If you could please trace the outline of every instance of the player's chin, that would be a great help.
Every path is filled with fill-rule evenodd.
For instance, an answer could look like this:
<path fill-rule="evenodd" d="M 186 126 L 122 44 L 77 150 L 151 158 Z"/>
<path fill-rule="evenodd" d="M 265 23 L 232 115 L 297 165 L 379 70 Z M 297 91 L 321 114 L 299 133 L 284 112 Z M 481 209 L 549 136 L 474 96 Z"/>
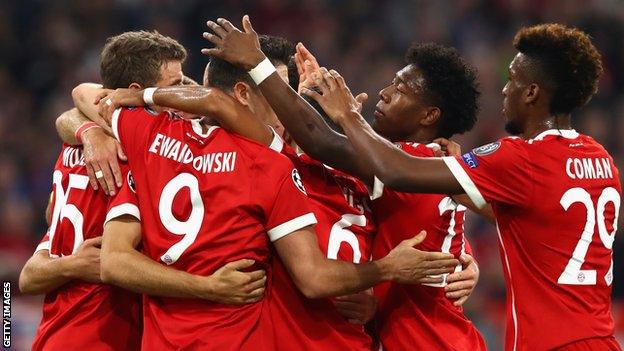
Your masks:
<path fill-rule="evenodd" d="M 372 120 L 371 126 L 374 131 L 382 136 L 387 137 L 388 130 L 382 120 L 376 118 Z"/>
<path fill-rule="evenodd" d="M 512 120 L 508 121 L 507 121 L 504 128 L 505 128 L 505 131 L 511 135 L 518 135 L 522 134 L 522 129 Z"/>

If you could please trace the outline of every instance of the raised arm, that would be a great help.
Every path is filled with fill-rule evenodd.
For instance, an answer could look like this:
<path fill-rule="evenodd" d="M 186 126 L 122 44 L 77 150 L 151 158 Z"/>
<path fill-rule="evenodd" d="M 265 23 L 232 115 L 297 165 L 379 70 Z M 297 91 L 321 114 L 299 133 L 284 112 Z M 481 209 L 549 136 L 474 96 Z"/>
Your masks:
<path fill-rule="evenodd" d="M 141 224 L 132 216 L 122 216 L 107 222 L 104 229 L 101 258 L 102 262 L 101 276 L 103 282 L 116 285 L 134 292 L 160 296 L 187 298 L 198 298 L 226 304 L 244 304 L 256 302 L 262 298 L 266 279 L 264 271 L 243 272 L 239 271 L 253 266 L 254 260 L 241 260 L 227 264 L 211 275 L 205 276 L 194 275 L 160 264 L 141 253 L 137 249 L 141 239 Z"/>
<path fill-rule="evenodd" d="M 375 175 L 387 186 L 399 191 L 425 193 L 459 194 L 465 192 L 449 169 L 442 158 L 426 158 L 414 157 L 404 152 L 376 133 L 358 112 L 357 102 L 346 85 L 343 78 L 335 71 L 322 70 L 322 77 L 317 77 L 317 83 L 322 93 L 307 91 L 306 94 L 318 102 L 335 122 L 341 125 L 361 159 L 372 167 Z"/>
<path fill-rule="evenodd" d="M 375 261 L 358 264 L 329 259 L 322 254 L 319 248 L 315 233 L 311 227 L 307 227 L 290 234 L 274 242 L 275 248 L 298 288 L 307 298 L 317 298 L 350 294 L 356 293 L 371 287 L 382 281 L 393 281 L 412 284 L 417 283 L 440 283 L 443 278 L 429 278 L 429 276 L 453 272 L 458 262 L 451 254 L 419 251 L 413 247 L 423 241 L 426 236 L 424 232 L 399 244 L 385 257 Z"/>
<path fill-rule="evenodd" d="M 218 89 L 199 86 L 177 86 L 154 89 L 152 97 L 153 103 L 159 106 L 166 107 L 202 116 L 207 116 L 215 118 L 223 128 L 269 146 L 273 138 L 273 134 L 270 128 L 254 117 L 248 109 L 236 102 L 234 98 Z M 102 115 L 108 120 L 115 109 L 122 106 L 140 106 L 145 105 L 144 96 L 144 90 L 126 89 L 118 89 L 102 99 L 103 103 L 99 103 Z"/>
<path fill-rule="evenodd" d="M 263 94 L 289 133 L 303 150 L 312 157 L 324 163 L 352 174 L 371 184 L 373 179 L 372 171 L 350 144 L 345 136 L 332 130 L 313 107 L 312 107 L 281 79 L 275 71 L 258 85 Z M 204 33 L 205 38 L 215 44 L 215 48 L 201 50 L 205 54 L 218 57 L 247 70 L 251 70 L 259 63 L 266 59 L 260 48 L 257 35 L 251 26 L 247 15 L 243 19 L 243 26 L 246 32 L 241 32 L 225 19 L 219 19 L 215 22 L 208 22 L 210 29 L 223 35 L 219 36 L 209 33 Z"/>
<path fill-rule="evenodd" d="M 60 287 L 70 281 L 76 279 L 92 282 L 100 282 L 100 251 L 101 237 L 97 238 L 85 240 L 79 248 L 74 254 L 57 258 L 50 257 L 48 249 L 42 249 L 35 252 L 31 258 L 27 261 L 20 274 L 19 281 L 19 288 L 22 293 L 35 295 L 48 293 Z"/>

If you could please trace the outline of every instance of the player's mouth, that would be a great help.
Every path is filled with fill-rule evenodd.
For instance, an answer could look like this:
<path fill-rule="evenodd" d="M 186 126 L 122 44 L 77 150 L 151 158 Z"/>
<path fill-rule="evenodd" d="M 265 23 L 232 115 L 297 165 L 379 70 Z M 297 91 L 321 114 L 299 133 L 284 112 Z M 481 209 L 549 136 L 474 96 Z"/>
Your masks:
<path fill-rule="evenodd" d="M 374 111 L 374 115 L 376 119 L 381 119 L 385 117 L 385 115 L 378 106 L 377 106 Z"/>

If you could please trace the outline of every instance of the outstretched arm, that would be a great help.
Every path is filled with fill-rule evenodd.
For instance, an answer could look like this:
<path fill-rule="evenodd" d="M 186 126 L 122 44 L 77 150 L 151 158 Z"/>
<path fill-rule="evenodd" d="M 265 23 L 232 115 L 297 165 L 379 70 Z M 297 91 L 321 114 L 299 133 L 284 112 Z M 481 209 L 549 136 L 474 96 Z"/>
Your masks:
<path fill-rule="evenodd" d="M 177 86 L 171 87 L 157 88 L 153 93 L 152 98 L 155 105 L 171 108 L 197 115 L 213 117 L 226 129 L 269 146 L 273 138 L 273 134 L 270 128 L 252 115 L 250 111 L 239 103 L 231 96 L 217 89 L 198 86 Z M 144 90 L 128 89 L 118 89 L 102 99 L 99 104 L 101 113 L 104 118 L 110 121 L 110 117 L 116 108 L 124 106 L 140 106 L 145 105 L 144 96 Z"/>
<path fill-rule="evenodd" d="M 421 251 L 413 248 L 425 239 L 426 235 L 424 231 L 411 239 L 405 240 L 398 245 L 386 256 L 378 260 L 359 264 L 350 263 L 345 261 L 328 259 L 322 254 L 318 246 L 316 235 L 310 226 L 285 236 L 274 242 L 275 247 L 280 257 L 300 291 L 308 298 L 317 298 L 353 294 L 371 287 L 382 281 L 392 281 L 409 284 L 422 283 L 440 283 L 443 278 L 428 278 L 432 276 L 452 272 L 459 261 L 453 258 L 453 255 L 442 253 Z"/>
<path fill-rule="evenodd" d="M 357 102 L 346 85 L 343 78 L 335 71 L 321 70 L 322 77 L 317 77 L 317 84 L 321 90 L 321 94 L 309 90 L 305 93 L 318 102 L 335 122 L 341 125 L 348 137 L 350 142 L 363 160 L 373 168 L 375 176 L 381 180 L 385 185 L 399 191 L 425 193 L 459 194 L 465 192 L 442 158 L 426 158 L 414 157 L 404 152 L 376 133 L 358 112 Z"/>
<path fill-rule="evenodd" d="M 209 276 L 203 276 L 195 275 L 160 264 L 144 255 L 136 249 L 141 239 L 141 224 L 130 216 L 122 216 L 107 222 L 104 231 L 102 247 L 102 282 L 113 284 L 138 293 L 144 293 L 152 295 L 185 298 L 199 298 L 227 304 L 243 304 L 255 302 L 262 298 L 266 279 L 264 271 L 243 272 L 238 271 L 253 266 L 254 260 L 241 260 L 227 264 Z"/>
<path fill-rule="evenodd" d="M 371 184 L 373 179 L 373 174 L 372 170 L 351 145 L 345 136 L 332 130 L 314 108 L 313 108 L 293 90 L 274 72 L 259 84 L 260 89 L 280 120 L 297 143 L 308 155 L 333 167 L 350 173 Z M 220 35 L 204 33 L 205 38 L 215 44 L 217 48 L 201 50 L 205 54 L 218 57 L 247 70 L 251 70 L 259 63 L 266 59 L 260 48 L 257 35 L 251 26 L 247 15 L 243 19 L 244 33 L 235 28 L 231 23 L 224 19 L 218 19 L 216 23 L 211 21 L 207 23 L 209 28 Z"/>

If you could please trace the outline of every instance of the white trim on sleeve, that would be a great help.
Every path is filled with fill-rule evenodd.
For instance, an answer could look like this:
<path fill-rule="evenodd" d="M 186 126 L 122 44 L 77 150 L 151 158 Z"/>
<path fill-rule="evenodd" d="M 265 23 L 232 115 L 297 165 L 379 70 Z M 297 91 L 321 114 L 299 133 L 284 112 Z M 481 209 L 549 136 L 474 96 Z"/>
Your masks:
<path fill-rule="evenodd" d="M 41 242 L 36 248 L 34 252 L 35 253 L 36 253 L 42 250 L 50 250 L 51 244 L 50 245 L 50 240 L 46 240 L 48 241 Z"/>
<path fill-rule="evenodd" d="M 108 212 L 104 221 L 104 225 L 109 221 L 123 215 L 130 215 L 134 217 L 140 221 L 141 219 L 139 210 L 137 206 L 133 204 L 129 203 L 124 203 L 111 208 Z"/>
<path fill-rule="evenodd" d="M 374 175 L 374 180 L 373 184 L 372 193 L 370 194 L 370 198 L 371 200 L 375 200 L 379 198 L 383 195 L 384 185 L 384 183 L 379 179 L 375 176 Z"/>
<path fill-rule="evenodd" d="M 466 193 L 478 208 L 482 208 L 486 206 L 487 202 L 482 195 L 477 187 L 463 168 L 459 163 L 455 157 L 441 157 L 451 172 L 455 177 L 462 187 Z"/>
<path fill-rule="evenodd" d="M 121 108 L 118 108 L 113 112 L 111 120 L 111 125 L 113 133 L 116 139 L 121 142 L 120 138 L 119 137 L 119 132 L 118 127 L 119 119 L 121 111 Z"/>
<path fill-rule="evenodd" d="M 267 233 L 269 237 L 272 242 L 276 241 L 281 238 L 309 225 L 317 224 L 316 216 L 312 213 L 307 213 L 307 214 L 297 217 L 268 230 Z"/>

